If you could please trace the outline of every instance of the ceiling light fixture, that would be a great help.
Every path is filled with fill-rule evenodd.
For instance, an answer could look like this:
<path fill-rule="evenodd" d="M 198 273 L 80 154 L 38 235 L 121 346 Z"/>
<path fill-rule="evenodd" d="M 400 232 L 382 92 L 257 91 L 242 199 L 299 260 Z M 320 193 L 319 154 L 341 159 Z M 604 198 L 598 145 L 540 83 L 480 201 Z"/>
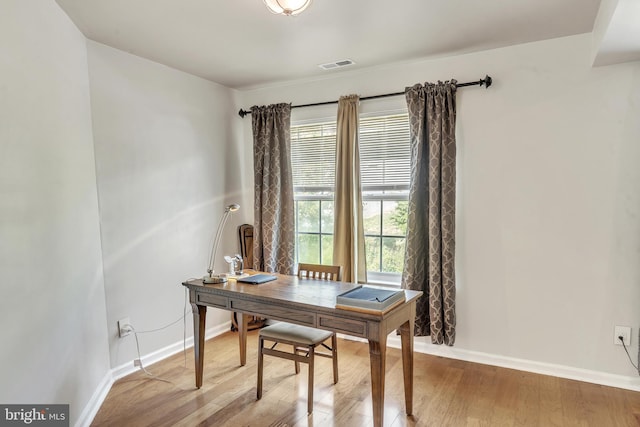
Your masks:
<path fill-rule="evenodd" d="M 268 7 L 271 12 L 275 14 L 279 14 L 287 16 L 293 16 L 298 14 L 304 11 L 310 4 L 312 0 L 264 0 L 265 5 Z"/>

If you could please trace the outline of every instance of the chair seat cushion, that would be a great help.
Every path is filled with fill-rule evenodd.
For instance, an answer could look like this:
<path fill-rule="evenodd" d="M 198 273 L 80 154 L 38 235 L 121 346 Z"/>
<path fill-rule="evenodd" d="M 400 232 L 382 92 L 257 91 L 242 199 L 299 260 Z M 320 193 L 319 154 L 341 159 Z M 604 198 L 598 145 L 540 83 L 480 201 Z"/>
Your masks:
<path fill-rule="evenodd" d="M 331 332 L 304 326 L 282 322 L 260 329 L 260 336 L 277 340 L 283 340 L 292 341 L 308 345 L 321 343 L 331 337 L 334 334 Z"/>

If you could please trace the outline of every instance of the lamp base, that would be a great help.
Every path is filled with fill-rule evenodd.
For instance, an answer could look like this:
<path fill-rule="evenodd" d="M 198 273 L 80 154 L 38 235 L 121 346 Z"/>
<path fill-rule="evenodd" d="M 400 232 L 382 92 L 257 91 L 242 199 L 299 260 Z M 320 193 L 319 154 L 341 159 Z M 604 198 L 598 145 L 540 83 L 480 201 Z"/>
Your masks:
<path fill-rule="evenodd" d="M 203 283 L 206 284 L 216 284 L 225 283 L 229 280 L 225 277 L 217 276 L 204 276 L 203 279 Z"/>

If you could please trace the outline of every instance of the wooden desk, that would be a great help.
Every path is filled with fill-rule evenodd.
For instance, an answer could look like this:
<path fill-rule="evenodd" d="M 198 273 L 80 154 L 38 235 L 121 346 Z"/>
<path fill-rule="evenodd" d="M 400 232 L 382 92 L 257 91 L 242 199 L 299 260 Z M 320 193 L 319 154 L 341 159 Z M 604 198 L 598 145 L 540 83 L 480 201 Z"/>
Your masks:
<path fill-rule="evenodd" d="M 387 335 L 395 329 L 399 330 L 401 337 L 406 413 L 411 416 L 413 396 L 413 340 L 416 300 L 423 292 L 405 290 L 406 302 L 383 314 L 369 314 L 335 308 L 336 296 L 357 286 L 349 283 L 307 279 L 299 279 L 295 276 L 278 275 L 278 280 L 258 285 L 250 285 L 232 280 L 223 284 L 203 284 L 201 280 L 194 280 L 183 283 L 189 290 L 194 319 L 194 344 L 196 387 L 200 388 L 202 384 L 206 310 L 208 306 L 242 313 L 239 329 L 240 365 L 246 365 L 247 319 L 253 315 L 323 329 L 367 339 L 369 344 L 374 427 L 381 427 L 383 422 L 386 351 Z"/>

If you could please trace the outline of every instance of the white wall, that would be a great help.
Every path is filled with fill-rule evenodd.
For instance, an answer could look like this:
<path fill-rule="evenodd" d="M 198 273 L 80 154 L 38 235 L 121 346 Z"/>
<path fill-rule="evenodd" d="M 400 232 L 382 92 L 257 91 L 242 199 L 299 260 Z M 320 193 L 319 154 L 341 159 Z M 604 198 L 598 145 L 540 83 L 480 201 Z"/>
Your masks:
<path fill-rule="evenodd" d="M 202 277 L 206 272 L 210 242 L 225 205 L 232 202 L 240 203 L 242 176 L 246 171 L 239 167 L 238 150 L 242 145 L 232 120 L 235 108 L 232 90 L 193 76 L 94 42 L 88 42 L 89 68 L 104 264 L 108 327 L 111 364 L 114 368 L 137 358 L 134 337 L 117 338 L 117 321 L 128 316 L 136 330 L 152 330 L 166 325 L 182 317 L 186 293 L 180 282 L 193 277 Z M 183 340 L 183 323 L 179 322 L 165 330 L 140 336 L 141 354 L 146 355 Z M 251 213 L 244 207 L 229 219 L 217 263 L 218 270 L 226 267 L 221 255 L 238 252 L 237 226 Z M 230 320 L 229 312 L 209 310 L 209 326 Z M 191 307 L 187 306 L 187 335 L 192 336 Z"/>
<path fill-rule="evenodd" d="M 418 82 L 456 79 L 461 82 L 477 80 L 488 73 L 495 79 L 491 89 L 473 87 L 458 90 L 458 135 L 457 292 L 457 341 L 452 351 L 495 355 L 505 360 L 512 358 L 629 377 L 637 376 L 621 346 L 613 346 L 613 325 L 626 325 L 634 327 L 631 355 L 637 354 L 640 319 L 640 172 L 640 62 L 591 69 L 591 34 L 587 34 L 454 57 L 382 67 L 364 72 L 346 72 L 315 81 L 306 81 L 244 91 L 241 95 L 242 107 L 280 102 L 299 104 L 337 99 L 341 95 L 356 93 L 365 96 L 399 91 Z M 335 106 L 293 109 L 292 121 L 323 117 L 335 118 Z M 361 103 L 363 112 L 380 111 L 405 107 L 403 96 Z M 246 147 L 251 145 L 250 117 L 244 123 Z"/>
<path fill-rule="evenodd" d="M 3 0 L 0 21 L 0 327 L 2 339 L 0 355 L 0 402 L 23 404 L 70 404 L 72 425 L 109 374 L 105 302 L 99 228 L 99 218 L 92 136 L 85 38 L 54 2 L 14 0 Z"/>

